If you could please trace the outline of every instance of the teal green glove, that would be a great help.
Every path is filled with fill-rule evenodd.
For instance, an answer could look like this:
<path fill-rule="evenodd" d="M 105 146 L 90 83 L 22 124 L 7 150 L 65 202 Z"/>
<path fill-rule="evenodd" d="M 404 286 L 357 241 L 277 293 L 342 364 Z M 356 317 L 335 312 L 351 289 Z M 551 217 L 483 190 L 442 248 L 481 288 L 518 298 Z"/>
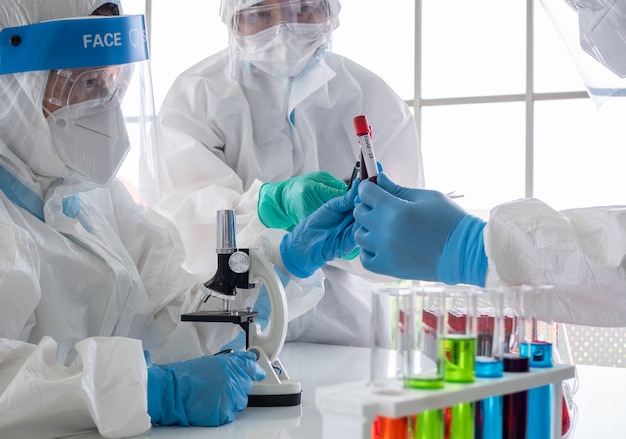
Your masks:
<path fill-rule="evenodd" d="M 336 197 L 344 195 L 348 188 L 343 181 L 337 179 L 329 173 L 324 171 L 318 171 L 294 177 L 282 182 L 266 183 L 261 186 L 258 199 L 258 214 L 261 221 L 267 228 L 276 228 L 290 231 L 305 218 L 315 211 L 326 202 Z"/>
<path fill-rule="evenodd" d="M 359 255 L 360 251 L 360 247 L 356 247 L 351 253 L 343 257 L 343 259 L 350 260 L 354 259 L 355 258 Z"/>
<path fill-rule="evenodd" d="M 251 352 L 236 352 L 211 356 L 204 356 L 183 362 L 164 365 L 153 365 L 146 356 L 148 368 L 148 413 L 153 424 L 165 425 L 200 426 L 216 426 L 230 422 L 235 418 L 236 413 L 247 407 L 247 394 L 251 391 L 253 379 L 257 381 L 264 379 L 265 373 L 256 362 L 256 355 Z"/>

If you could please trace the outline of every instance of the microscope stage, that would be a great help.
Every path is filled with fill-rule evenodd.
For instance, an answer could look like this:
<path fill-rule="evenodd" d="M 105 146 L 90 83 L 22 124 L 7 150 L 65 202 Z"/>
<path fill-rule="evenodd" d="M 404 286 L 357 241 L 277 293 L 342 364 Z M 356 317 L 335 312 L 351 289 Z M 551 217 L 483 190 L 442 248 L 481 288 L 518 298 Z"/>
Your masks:
<path fill-rule="evenodd" d="M 181 315 L 181 321 L 217 322 L 229 322 L 237 324 L 246 323 L 250 323 L 258 316 L 258 312 L 245 310 L 234 310 L 232 311 L 200 311 L 184 314 Z"/>

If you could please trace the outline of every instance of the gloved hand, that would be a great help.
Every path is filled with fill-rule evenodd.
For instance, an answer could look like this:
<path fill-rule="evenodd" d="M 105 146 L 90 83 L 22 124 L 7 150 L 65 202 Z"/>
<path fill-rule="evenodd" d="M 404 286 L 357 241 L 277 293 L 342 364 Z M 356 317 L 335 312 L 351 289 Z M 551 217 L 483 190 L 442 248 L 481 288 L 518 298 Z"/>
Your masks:
<path fill-rule="evenodd" d="M 326 202 L 338 196 L 345 195 L 348 186 L 342 181 L 337 179 L 329 173 L 324 171 L 315 171 L 301 176 L 297 176 L 281 182 L 263 184 L 260 189 L 258 199 L 258 217 L 267 228 L 277 228 L 290 231 L 298 224 Z"/>
<path fill-rule="evenodd" d="M 469 214 L 444 194 L 436 191 L 401 187 L 392 182 L 385 173 L 379 173 L 377 185 L 369 181 L 359 184 L 359 201 L 354 209 L 355 227 L 355 241 L 361 248 L 360 255 L 363 266 L 370 271 L 400 278 L 443 282 L 449 284 L 463 283 L 484 286 L 487 263 L 483 240 L 484 221 Z"/>
<path fill-rule="evenodd" d="M 344 196 L 335 198 L 327 202 L 300 223 L 289 233 L 284 236 L 280 245 L 280 251 L 284 266 L 294 275 L 301 278 L 310 276 L 327 262 L 337 258 L 345 257 L 356 249 L 353 232 L 354 220 L 352 212 L 359 185 L 358 179 Z"/>
<path fill-rule="evenodd" d="M 241 351 L 233 353 L 205 356 L 183 362 L 164 365 L 152 365 L 148 362 L 148 413 L 153 424 L 165 425 L 200 426 L 216 426 L 233 421 L 237 412 L 241 411 L 247 407 L 247 395 L 251 391 L 252 381 L 264 380 L 265 372 L 257 363 L 254 353 Z"/>

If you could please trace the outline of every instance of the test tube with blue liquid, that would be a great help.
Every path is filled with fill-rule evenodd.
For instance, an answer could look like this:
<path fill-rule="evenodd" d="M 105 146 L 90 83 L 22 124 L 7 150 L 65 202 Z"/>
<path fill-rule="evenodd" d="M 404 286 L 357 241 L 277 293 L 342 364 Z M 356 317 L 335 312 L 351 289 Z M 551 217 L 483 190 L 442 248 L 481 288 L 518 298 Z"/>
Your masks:
<path fill-rule="evenodd" d="M 505 348 L 504 292 L 502 289 L 478 290 L 476 294 L 477 302 L 477 333 L 476 356 L 476 377 L 483 378 L 502 378 L 504 369 L 503 362 L 503 356 Z M 475 402 L 475 439 L 502 439 L 503 431 L 503 396 L 494 396 Z"/>
<path fill-rule="evenodd" d="M 449 287 L 446 291 L 446 318 L 445 333 L 443 340 L 445 355 L 445 367 L 444 376 L 446 382 L 463 383 L 471 383 L 475 381 L 476 340 L 477 331 L 476 318 L 476 295 L 474 289 L 467 287 Z M 450 439 L 473 439 L 475 427 L 474 416 L 474 402 L 464 402 L 450 407 L 450 419 L 448 435 L 445 436 Z"/>
<path fill-rule="evenodd" d="M 529 358 L 530 368 L 553 368 L 553 347 L 556 343 L 555 338 L 556 334 L 552 318 L 552 296 L 554 289 L 551 285 L 540 285 L 538 286 L 528 286 L 524 291 L 524 301 L 528 316 L 526 320 L 525 340 L 520 345 L 520 354 Z M 528 437 L 535 439 L 551 439 L 552 399 L 552 385 L 539 386 L 528 390 L 528 402 L 529 406 L 527 424 Z"/>

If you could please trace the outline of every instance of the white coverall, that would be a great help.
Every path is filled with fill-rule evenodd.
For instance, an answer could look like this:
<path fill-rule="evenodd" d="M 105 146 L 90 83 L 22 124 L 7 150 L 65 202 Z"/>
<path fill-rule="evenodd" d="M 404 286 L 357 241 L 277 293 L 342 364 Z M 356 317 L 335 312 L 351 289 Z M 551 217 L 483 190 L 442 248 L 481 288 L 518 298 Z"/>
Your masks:
<path fill-rule="evenodd" d="M 224 50 L 202 61 L 181 74 L 170 89 L 160 109 L 158 122 L 161 159 L 168 181 L 163 187 L 166 201 L 162 206 L 174 219 L 185 243 L 188 265 L 193 272 L 203 271 L 212 262 L 210 249 L 215 247 L 215 220 L 208 212 L 229 208 L 236 209 L 241 247 L 263 228 L 256 216 L 256 200 L 261 183 L 281 181 L 316 170 L 324 170 L 343 180 L 349 178 L 360 152 L 353 125 L 353 117 L 365 114 L 373 130 L 373 142 L 377 160 L 398 183 L 413 187 L 423 187 L 423 170 L 416 125 L 408 107 L 381 78 L 342 56 L 327 51 L 323 60 L 293 79 L 274 79 L 272 87 L 260 92 L 243 86 L 230 75 L 228 50 Z M 370 294 L 385 278 L 366 272 L 356 257 L 351 263 L 343 260 L 327 264 L 322 270 L 326 278 L 324 297 L 314 309 L 290 323 L 287 339 L 335 344 L 367 346 L 369 341 Z M 260 79 L 270 81 L 257 71 Z"/>
<path fill-rule="evenodd" d="M 201 304 L 199 285 L 214 274 L 209 271 L 196 276 L 183 269 L 184 252 L 174 224 L 154 212 L 141 210 L 118 179 L 109 186 L 75 194 L 75 186 L 62 184 L 64 166 L 54 150 L 42 108 L 43 91 L 49 71 L 0 75 L 0 237 L 3 253 L 0 262 L 0 437 L 33 439 L 66 436 L 97 428 L 104 437 L 126 437 L 144 433 L 151 425 L 147 410 L 147 370 L 143 350 L 149 350 L 154 363 L 163 364 L 185 360 L 214 352 L 235 335 L 237 328 L 233 325 L 180 322 L 180 315 L 211 303 Z M 13 27 L 55 19 L 88 15 L 104 3 L 117 1 L 92 0 L 0 0 L 0 28 Z M 253 305 L 257 293 L 246 296 L 239 294 L 233 309 Z M 79 200 L 79 210 L 73 210 L 65 200 L 75 201 Z M 297 287 L 290 281 L 287 291 Z"/>
<path fill-rule="evenodd" d="M 523 199 L 499 205 L 491 211 L 484 233 L 485 250 L 488 257 L 486 284 L 490 286 L 502 284 L 514 285 L 527 284 L 550 284 L 555 286 L 554 297 L 551 302 L 551 315 L 541 316 L 558 322 L 593 326 L 620 327 L 626 325 L 626 216 L 626 206 L 593 207 L 557 211 L 537 199 Z"/>

